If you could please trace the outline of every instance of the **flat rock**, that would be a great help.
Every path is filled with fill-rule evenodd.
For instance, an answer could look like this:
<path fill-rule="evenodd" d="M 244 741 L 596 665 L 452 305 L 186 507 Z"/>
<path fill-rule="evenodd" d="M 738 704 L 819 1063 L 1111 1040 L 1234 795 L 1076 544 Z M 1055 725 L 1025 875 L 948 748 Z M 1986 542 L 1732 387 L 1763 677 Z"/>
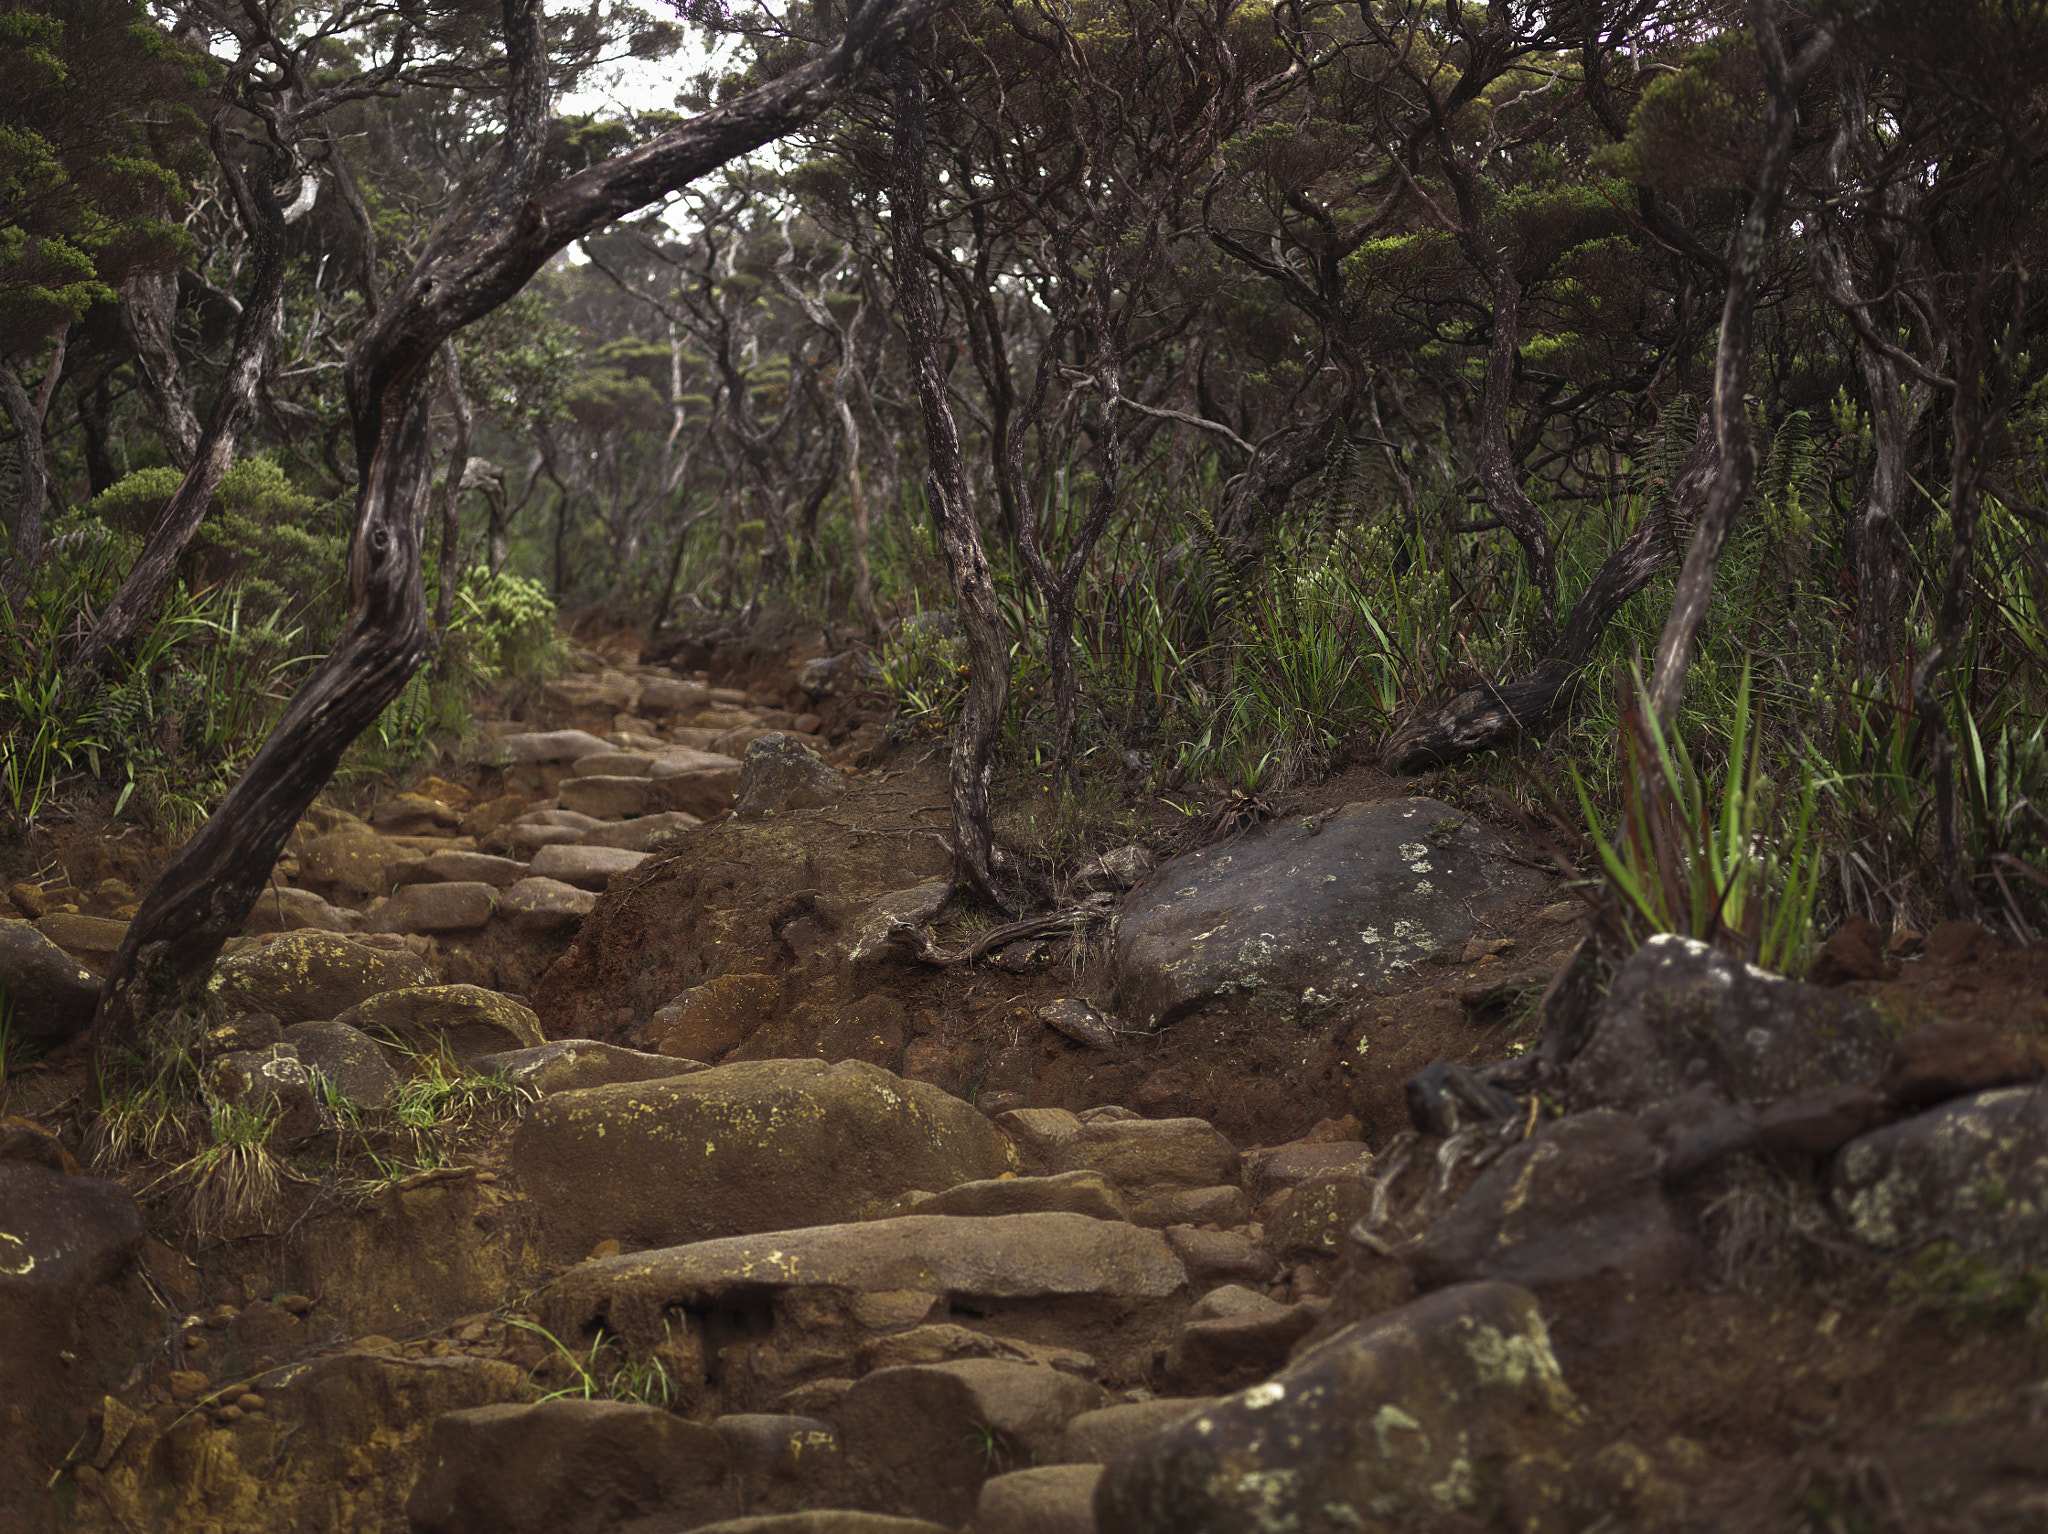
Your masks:
<path fill-rule="evenodd" d="M 495 910 L 497 894 L 494 885 L 476 881 L 407 884 L 400 888 L 367 916 L 364 930 L 375 933 L 434 933 L 472 931 L 486 924 Z"/>
<path fill-rule="evenodd" d="M 1479 916 L 1496 906 L 1540 891 L 1544 876 L 1509 860 L 1507 844 L 1459 812 L 1428 799 L 1409 798 L 1374 804 L 1351 804 L 1317 821 L 1275 820 L 1227 843 L 1164 863 L 1127 899 L 1118 917 L 1112 960 L 1117 1012 L 1142 1030 L 1166 1026 L 1212 1002 L 1233 1001 L 1291 1019 L 1385 987 L 1428 957 L 1461 950 Z"/>
<path fill-rule="evenodd" d="M 708 1068 L 698 1062 L 641 1052 L 591 1040 L 556 1040 L 530 1047 L 475 1057 L 466 1062 L 468 1070 L 479 1074 L 496 1075 L 544 1096 L 559 1092 L 619 1084 L 672 1078 Z"/>
<path fill-rule="evenodd" d="M 380 993 L 355 1005 L 333 1019 L 419 1054 L 443 1049 L 458 1062 L 545 1043 L 537 1019 L 530 1009 L 499 993 L 466 985 L 413 986 Z"/>
<path fill-rule="evenodd" d="M 714 1429 L 650 1405 L 612 1400 L 562 1398 L 531 1405 L 497 1404 L 444 1413 L 435 1419 L 428 1439 L 426 1467 L 405 1505 L 408 1521 L 417 1534 L 609 1534 L 626 1521 L 657 1513 L 688 1528 L 731 1508 L 730 1451 Z"/>
<path fill-rule="evenodd" d="M 1824 988 L 1786 981 L 1693 939 L 1668 934 L 1653 937 L 1623 963 L 1593 1032 L 1567 1074 L 1574 1103 L 1636 1112 L 1705 1085 L 1730 1101 L 1758 1105 L 1783 1097 L 1813 1095 L 1849 1085 L 1875 1085 L 1884 1071 L 1889 1047 L 1875 1012 L 1868 1005 Z"/>
<path fill-rule="evenodd" d="M 342 932 L 357 930 L 363 925 L 360 913 L 336 907 L 315 892 L 272 884 L 257 900 L 240 931 L 246 935 L 258 935 L 303 929 Z"/>
<path fill-rule="evenodd" d="M 377 832 L 393 836 L 420 836 L 455 831 L 461 818 L 457 810 L 441 799 L 419 794 L 402 794 L 380 802 L 371 811 L 369 823 Z"/>
<path fill-rule="evenodd" d="M 596 906 L 597 895 L 557 879 L 529 876 L 504 889 L 498 901 L 498 914 L 517 931 L 529 935 L 548 935 L 577 928 Z"/>
<path fill-rule="evenodd" d="M 229 956 L 217 965 L 211 987 L 226 1013 L 253 1012 L 270 1014 L 286 1025 L 311 1020 L 332 1020 L 369 997 L 420 985 L 432 979 L 428 962 L 406 950 L 373 948 L 338 934 L 303 930 L 287 933 Z"/>
<path fill-rule="evenodd" d="M 572 730 L 520 733 L 502 736 L 485 749 L 482 758 L 488 765 L 499 766 L 572 763 L 584 757 L 611 752 L 614 748 L 601 739 L 584 731 Z"/>
<path fill-rule="evenodd" d="M 726 1443 L 736 1472 L 754 1482 L 783 1481 L 794 1482 L 828 1480 L 835 1476 L 843 1461 L 842 1446 L 836 1427 L 815 1417 L 775 1413 L 742 1413 L 719 1416 L 710 1425 Z"/>
<path fill-rule="evenodd" d="M 1908 1032 L 1894 1044 L 1881 1084 L 1886 1100 L 1893 1108 L 1911 1109 L 2000 1086 L 2037 1080 L 2048 1065 L 2048 1040 L 1996 1032 L 1978 1020 L 1958 1019 L 1923 1025 Z"/>
<path fill-rule="evenodd" d="M 655 755 L 643 751 L 614 750 L 579 759 L 573 766 L 572 775 L 577 777 L 594 776 L 646 777 L 656 759 Z"/>
<path fill-rule="evenodd" d="M 559 785 L 557 794 L 562 808 L 590 816 L 601 821 L 617 821 L 671 808 L 667 786 L 643 775 L 633 776 L 593 776 L 572 778 Z"/>
<path fill-rule="evenodd" d="M 580 845 L 562 845 L 543 848 L 535 854 L 531 866 L 531 877 L 551 879 L 583 890 L 602 891 L 613 875 L 637 868 L 649 858 L 649 853 L 611 847 Z"/>
<path fill-rule="evenodd" d="M 28 921 L 0 920 L 0 995 L 6 996 L 12 1009 L 11 1025 L 16 1039 L 46 1050 L 80 1033 L 90 1025 L 100 996 L 100 981 Z"/>
<path fill-rule="evenodd" d="M 1290 1142 L 1255 1158 L 1247 1158 L 1246 1189 L 1254 1201 L 1262 1201 L 1279 1191 L 1313 1181 L 1323 1181 L 1342 1177 L 1361 1178 L 1373 1167 L 1374 1155 L 1363 1141 L 1310 1142 Z"/>
<path fill-rule="evenodd" d="M 803 1511 L 745 1517 L 697 1527 L 690 1534 L 958 1534 L 953 1525 L 850 1509 L 812 1509 Z"/>
<path fill-rule="evenodd" d="M 543 1291 L 539 1301 L 546 1324 L 560 1337 L 580 1335 L 595 1317 L 634 1340 L 660 1340 L 666 1317 L 679 1306 L 701 1307 L 727 1293 L 798 1289 L 921 1295 L 921 1310 L 938 1297 L 962 1302 L 1090 1298 L 1132 1305 L 1169 1298 L 1185 1286 L 1185 1273 L 1162 1236 L 1126 1225 L 1065 1212 L 982 1217 L 914 1215 L 864 1223 L 818 1226 L 733 1237 L 584 1262 Z"/>
<path fill-rule="evenodd" d="M 728 771 L 737 773 L 742 764 L 740 759 L 717 752 L 678 745 L 670 747 L 658 755 L 650 767 L 650 777 L 665 778 L 709 771 Z"/>
<path fill-rule="evenodd" d="M 1082 1123 L 1047 1150 L 1047 1170 L 1054 1173 L 1081 1170 L 1100 1171 L 1128 1195 L 1143 1195 L 1173 1190 L 1204 1188 L 1238 1181 L 1242 1159 L 1234 1144 L 1202 1119 L 1181 1118 L 1158 1120 L 1134 1119 Z"/>
<path fill-rule="evenodd" d="M 1477 1527 L 1491 1509 L 1487 1469 L 1529 1453 L 1553 1452 L 1577 1430 L 1583 1411 L 1564 1384 L 1534 1297 L 1507 1284 L 1474 1284 L 1443 1290 L 1342 1330 L 1281 1372 L 1133 1445 L 1106 1467 L 1095 1501 L 1098 1528 L 1124 1534 L 1244 1534 L 1255 1529 L 1330 1534 L 1401 1528 Z"/>
<path fill-rule="evenodd" d="M 1182 1397 L 1123 1403 L 1085 1413 L 1069 1421 L 1056 1457 L 1061 1463 L 1106 1464 L 1138 1441 L 1216 1405 L 1214 1397 Z"/>
<path fill-rule="evenodd" d="M 1832 1198 L 1858 1241 L 1882 1250 L 1911 1253 L 1935 1241 L 1951 1241 L 1963 1252 L 2000 1264 L 2037 1266 L 2048 1261 L 2048 1087 L 2005 1087 L 1958 1098 L 1850 1141 L 1835 1157 Z"/>
<path fill-rule="evenodd" d="M 1012 1168 L 1010 1145 L 982 1114 L 933 1085 L 903 1079 L 864 1062 L 805 1059 L 735 1063 L 676 1079 L 557 1093 L 524 1118 L 513 1140 L 512 1160 L 522 1185 L 539 1209 L 554 1251 L 580 1257 L 602 1238 L 646 1248 L 855 1218 L 864 1206 L 918 1188 L 936 1191 Z"/>
<path fill-rule="evenodd" d="M 519 823 L 506 827 L 496 842 L 528 857 L 546 847 L 561 845 L 574 845 L 582 842 L 588 831 L 581 827 L 534 823 Z"/>
<path fill-rule="evenodd" d="M 94 968 L 103 969 L 120 947 L 127 934 L 128 922 L 68 912 L 53 912 L 36 920 L 36 929 L 57 947 Z"/>
<path fill-rule="evenodd" d="M 841 1405 L 840 1422 L 850 1464 L 864 1477 L 871 1501 L 955 1526 L 975 1514 L 984 1484 L 997 1471 L 1054 1457 L 1070 1419 L 1106 1404 L 1106 1392 L 1093 1383 L 1049 1368 L 994 1359 L 881 1369 L 856 1382 Z M 1070 1482 L 1094 1467 L 1059 1467 Z"/>
<path fill-rule="evenodd" d="M 1069 1212 L 1103 1220 L 1128 1221 L 1131 1214 L 1124 1198 L 1102 1173 L 1090 1169 L 1049 1176 L 1008 1177 L 964 1183 L 929 1198 L 919 1199 L 913 1211 L 923 1215 L 988 1216 L 1044 1212 Z"/>
<path fill-rule="evenodd" d="M 433 854 L 405 868 L 398 881 L 400 885 L 439 883 L 480 883 L 495 888 L 507 887 L 526 875 L 526 866 L 517 860 L 474 851 L 453 851 Z"/>
<path fill-rule="evenodd" d="M 804 738 L 774 730 L 756 737 L 745 749 L 733 809 L 740 816 L 757 816 L 821 807 L 835 802 L 847 792 L 844 774 L 820 760 Z"/>
<path fill-rule="evenodd" d="M 399 881 L 404 871 L 427 854 L 390 837 L 360 828 L 347 828 L 314 838 L 299 849 L 298 881 L 327 897 L 361 900 L 388 893 Z"/>
<path fill-rule="evenodd" d="M 715 819 L 731 808 L 739 784 L 739 767 L 704 768 L 670 773 L 662 770 L 666 763 L 658 760 L 652 774 L 653 785 L 660 797 L 650 799 L 644 813 L 670 811 L 686 813 L 703 820 Z"/>
<path fill-rule="evenodd" d="M 580 840 L 583 846 L 617 848 L 639 852 L 647 852 L 703 823 L 699 817 L 679 811 L 666 810 L 624 821 L 601 825 L 584 833 Z"/>
<path fill-rule="evenodd" d="M 645 682 L 642 687 L 639 706 L 645 712 L 652 715 L 668 715 L 705 708 L 710 702 L 710 688 L 703 682 L 663 677 L 656 677 Z"/>
<path fill-rule="evenodd" d="M 1199 1188 L 1172 1188 L 1142 1197 L 1131 1208 L 1131 1218 L 1138 1224 L 1153 1228 L 1214 1223 L 1226 1227 L 1248 1223 L 1252 1217 L 1251 1201 L 1242 1188 L 1233 1183 Z"/>

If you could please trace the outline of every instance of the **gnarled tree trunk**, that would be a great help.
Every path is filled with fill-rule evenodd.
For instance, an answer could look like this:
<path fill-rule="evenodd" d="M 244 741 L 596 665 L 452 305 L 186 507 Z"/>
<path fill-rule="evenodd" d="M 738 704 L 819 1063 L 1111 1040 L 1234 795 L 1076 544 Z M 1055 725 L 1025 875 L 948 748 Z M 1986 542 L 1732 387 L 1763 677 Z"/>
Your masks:
<path fill-rule="evenodd" d="M 421 532 L 432 466 L 427 408 L 437 350 L 450 335 L 514 295 L 552 255 L 579 237 L 812 120 L 908 32 L 941 9 L 944 0 L 855 0 L 841 41 L 811 61 L 625 154 L 547 187 L 538 181 L 549 113 L 540 0 L 504 0 L 507 129 L 498 151 L 461 204 L 430 236 L 425 253 L 352 349 L 345 375 L 360 479 L 348 568 L 351 614 L 339 644 L 294 698 L 283 719 L 217 811 L 150 886 L 107 975 L 94 1025 L 94 1048 L 105 1083 L 120 1051 L 146 1042 L 160 1017 L 195 1002 L 222 944 L 246 919 L 291 831 L 350 743 L 400 691 L 425 652 L 427 628 L 420 568 Z"/>

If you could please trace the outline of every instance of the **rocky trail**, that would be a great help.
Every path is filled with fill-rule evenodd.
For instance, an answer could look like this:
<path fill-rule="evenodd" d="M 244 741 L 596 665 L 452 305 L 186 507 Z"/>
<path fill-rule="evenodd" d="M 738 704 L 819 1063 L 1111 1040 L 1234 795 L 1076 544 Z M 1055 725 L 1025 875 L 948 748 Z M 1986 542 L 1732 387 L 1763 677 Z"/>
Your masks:
<path fill-rule="evenodd" d="M 0 947 L 14 1040 L 48 1048 L 42 1067 L 13 1076 L 0 1137 L 0 1527 L 38 1529 L 503 1534 L 1336 1534 L 1340 1531 L 2048 1530 L 2048 957 L 1955 922 L 1922 936 L 1851 923 L 1796 985 L 1669 937 L 1628 959 L 1552 1083 L 1519 1092 L 1541 995 L 1579 944 L 1581 907 L 1510 832 L 1415 786 L 1354 772 L 1178 855 L 1140 837 L 1071 871 L 1054 915 L 1008 925 L 949 907 L 945 762 L 932 743 L 889 745 L 851 657 L 769 656 L 714 675 L 708 653 L 653 665 L 601 644 L 524 719 L 486 722 L 480 759 L 366 806 L 312 813 L 218 974 L 194 1112 L 259 1132 L 207 1150 L 167 1096 L 90 1113 L 79 1032 L 147 868 L 121 847 L 81 838 L 10 884 Z"/>

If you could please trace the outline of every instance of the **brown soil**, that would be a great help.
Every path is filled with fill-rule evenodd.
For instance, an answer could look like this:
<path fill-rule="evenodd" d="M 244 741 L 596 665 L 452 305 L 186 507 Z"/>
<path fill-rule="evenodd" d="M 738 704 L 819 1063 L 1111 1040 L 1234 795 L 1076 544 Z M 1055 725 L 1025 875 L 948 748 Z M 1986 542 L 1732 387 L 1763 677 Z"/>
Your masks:
<path fill-rule="evenodd" d="M 1409 1126 L 1402 1083 L 1431 1060 L 1494 1061 L 1532 1042 L 1533 1000 L 1580 936 L 1560 890 L 1500 914 L 1480 936 L 1506 944 L 1484 959 L 1419 967 L 1405 987 L 1334 1010 L 1305 1026 L 1227 1010 L 1101 1051 L 1078 1045 L 1036 1019 L 1044 1003 L 1074 995 L 1110 1008 L 1100 944 L 1055 944 L 1018 970 L 886 960 L 852 981 L 821 957 L 872 895 L 943 871 L 946 793 L 942 755 L 926 742 L 874 752 L 839 805 L 780 818 L 773 832 L 717 824 L 615 885 L 606 945 L 577 944 L 537 986 L 537 1005 L 552 1036 L 594 1036 L 646 1047 L 653 1012 L 683 988 L 720 975 L 764 975 L 778 988 L 772 1014 L 728 1058 L 807 1054 L 861 1058 L 942 1085 L 987 1107 L 1127 1105 L 1147 1116 L 1208 1118 L 1243 1147 L 1283 1143 L 1350 1114 L 1376 1148 Z M 2048 1345 L 2039 1326 L 1996 1316 L 1829 1238 L 1811 1167 L 1760 1168 L 1746 1161 L 1691 1194 L 1702 1236 L 1698 1275 L 1690 1285 L 1647 1296 L 1585 1295 L 1583 1305 L 1613 1319 L 1603 1345 L 1566 1354 L 1566 1378 L 1592 1411 L 1595 1436 L 1635 1446 L 1658 1476 L 1687 1490 L 1687 1504 L 1613 1525 L 1725 1531 L 2048 1530 Z M 2001 1031 L 2048 1033 L 2048 947 L 2006 951 L 1987 939 L 1938 963 L 1904 959 L 1887 979 L 1854 982 L 1899 1028 L 1937 1019 L 1978 1019 Z M 140 889 L 166 851 L 82 819 L 0 852 L 4 878 L 63 871 L 82 892 L 114 878 Z M 1406 1282 L 1384 1258 L 1314 1258 L 1298 1287 L 1333 1286 L 1342 1318 L 1399 1301 Z M 85 1086 L 76 1053 L 8 1084 L 7 1110 L 78 1128 L 58 1107 Z M 1287 795 L 1274 809 L 1289 816 L 1415 791 L 1363 767 Z M 757 656 L 717 681 L 729 685 L 789 675 L 785 654 Z M 954 948 L 993 918 L 965 911 L 939 929 L 939 945 Z M 517 955 L 479 955 L 475 978 L 511 980 Z M 282 1282 L 290 1266 L 247 1252 L 235 1262 Z M 1139 821 L 1164 826 L 1179 818 L 1164 804 L 1140 804 Z M 1517 826 L 1494 826 L 1526 855 L 1538 855 Z M 178 1301 L 197 1305 L 207 1282 L 198 1278 Z M 638 637 L 624 632 L 605 641 L 623 653 Z M 1451 778 L 1430 791 L 1452 798 L 1462 786 Z"/>

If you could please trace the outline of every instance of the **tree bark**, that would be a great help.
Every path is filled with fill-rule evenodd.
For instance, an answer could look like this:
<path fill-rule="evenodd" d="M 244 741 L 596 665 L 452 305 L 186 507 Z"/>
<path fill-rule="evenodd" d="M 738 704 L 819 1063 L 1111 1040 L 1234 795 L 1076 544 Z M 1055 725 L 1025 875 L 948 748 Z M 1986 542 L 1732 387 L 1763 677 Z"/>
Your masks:
<path fill-rule="evenodd" d="M 42 383 L 34 399 L 11 362 L 0 360 L 0 404 L 15 426 L 20 438 L 20 480 L 11 561 L 0 567 L 0 590 L 15 598 L 25 589 L 42 549 L 44 524 L 50 487 L 43 428 L 64 363 L 69 323 L 59 326 Z"/>
<path fill-rule="evenodd" d="M 1788 62 L 1772 18 L 1776 0 L 1750 0 L 1751 24 L 1763 69 L 1767 95 L 1764 151 L 1757 174 L 1757 187 L 1731 256 L 1715 365 L 1712 405 L 1719 467 L 1679 575 L 1672 606 L 1657 648 L 1649 701 L 1659 721 L 1668 727 L 1682 697 L 1697 632 L 1706 615 L 1718 561 L 1736 517 L 1755 479 L 1756 461 L 1749 434 L 1745 403 L 1752 321 L 1758 269 L 1786 190 L 1797 121 L 1797 100 L 1805 82 L 1833 48 L 1833 32 L 1823 24 L 1793 61 Z"/>
<path fill-rule="evenodd" d="M 956 876 L 1008 914 L 1021 908 L 1007 859 L 995 843 L 990 796 L 993 754 L 1007 701 L 1008 664 L 991 571 L 969 501 L 956 421 L 948 401 L 940 354 L 943 337 L 923 249 L 925 199 L 924 88 L 914 66 L 899 59 L 892 74 L 897 129 L 888 195 L 894 272 L 907 354 L 926 428 L 928 461 L 927 497 L 935 531 L 948 564 L 955 595 L 957 620 L 967 642 L 970 668 L 967 695 L 954 735 L 950 770 Z"/>
<path fill-rule="evenodd" d="M 215 814 L 173 858 L 147 893 L 107 974 L 92 1031 L 100 1081 L 114 1079 L 120 1054 L 148 1042 L 159 1018 L 196 1005 L 221 944 L 243 924 L 292 830 L 351 742 L 401 690 L 425 651 L 427 632 L 420 572 L 420 531 L 432 459 L 428 415 L 432 360 L 447 337 L 513 295 L 551 256 L 576 238 L 819 116 L 843 90 L 943 5 L 943 0 L 855 0 L 841 41 L 817 58 L 625 154 L 543 189 L 538 185 L 549 115 L 540 0 L 504 0 L 507 128 L 496 155 L 459 207 L 432 232 L 421 259 L 352 347 L 345 378 L 360 476 L 356 524 L 347 562 L 351 613 L 341 641 L 289 704 L 285 716 Z"/>
<path fill-rule="evenodd" d="M 453 340 L 441 343 L 444 383 L 454 415 L 454 439 L 451 445 L 440 505 L 440 542 L 433 630 L 443 643 L 452 615 L 460 552 L 460 499 L 467 480 L 473 413 L 461 377 L 459 357 Z"/>
<path fill-rule="evenodd" d="M 91 689 L 109 652 L 131 639 L 145 625 L 187 544 L 198 530 L 255 414 L 260 387 L 282 328 L 286 217 L 272 190 L 291 164 L 288 144 L 272 140 L 254 157 L 253 175 L 229 152 L 224 113 L 216 115 L 212 129 L 214 154 L 234 195 L 238 214 L 255 252 L 254 278 L 240 315 L 227 369 L 204 429 L 189 454 L 180 486 L 154 519 L 136 565 L 69 660 L 65 672 L 65 688 L 75 699 Z M 280 131 L 291 137 L 290 119 L 279 118 Z"/>
<path fill-rule="evenodd" d="M 1718 459 L 1710 412 L 1701 414 L 1693 448 L 1668 501 L 1653 501 L 1641 526 L 1608 556 L 1573 606 L 1551 648 L 1527 674 L 1511 682 L 1469 689 L 1395 734 L 1383 752 L 1383 767 L 1393 773 L 1413 772 L 1507 743 L 1567 706 L 1576 693 L 1584 667 L 1612 619 L 1666 564 L 1680 537 L 1700 513 L 1715 478 Z"/>
<path fill-rule="evenodd" d="M 139 392 L 172 466 L 182 473 L 189 470 L 197 455 L 201 430 L 174 338 L 179 279 L 175 271 L 138 272 L 130 278 L 121 295 L 121 321 L 138 369 Z"/>

